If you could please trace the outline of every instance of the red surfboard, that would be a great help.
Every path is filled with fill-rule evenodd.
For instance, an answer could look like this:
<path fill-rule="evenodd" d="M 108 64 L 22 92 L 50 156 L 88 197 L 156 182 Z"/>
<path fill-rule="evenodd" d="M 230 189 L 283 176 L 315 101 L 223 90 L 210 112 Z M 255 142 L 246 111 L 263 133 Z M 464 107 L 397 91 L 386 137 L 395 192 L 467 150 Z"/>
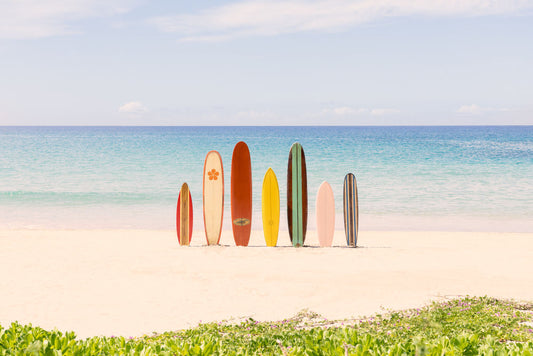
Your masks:
<path fill-rule="evenodd" d="M 193 227 L 193 209 L 191 196 L 189 188 L 187 183 L 183 183 L 178 197 L 176 219 L 176 225 L 178 240 L 181 245 L 189 246 L 192 235 Z"/>
<path fill-rule="evenodd" d="M 232 228 L 235 242 L 237 246 L 247 246 L 249 242 L 251 230 L 252 210 L 252 178 L 250 154 L 248 147 L 245 143 L 241 141 L 236 144 L 233 151 L 231 173 L 231 202 Z"/>

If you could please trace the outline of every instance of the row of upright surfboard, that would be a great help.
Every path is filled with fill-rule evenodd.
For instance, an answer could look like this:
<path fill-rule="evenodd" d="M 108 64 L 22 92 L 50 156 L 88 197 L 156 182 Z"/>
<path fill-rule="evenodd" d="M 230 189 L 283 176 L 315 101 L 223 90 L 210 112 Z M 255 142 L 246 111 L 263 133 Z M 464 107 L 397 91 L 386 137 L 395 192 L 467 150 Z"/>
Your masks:
<path fill-rule="evenodd" d="M 233 151 L 231 173 L 231 215 L 233 235 L 237 246 L 247 246 L 250 240 L 252 212 L 252 181 L 250 153 L 247 144 L 241 141 L 236 144 Z M 287 174 L 287 213 L 289 234 L 293 247 L 304 246 L 306 236 L 308 207 L 306 166 L 304 152 L 300 143 L 294 143 L 290 149 Z M 203 213 L 206 238 L 208 246 L 219 244 L 222 229 L 224 206 L 224 174 L 221 156 L 217 151 L 210 151 L 205 158 L 203 181 Z M 274 171 L 269 167 L 264 177 L 262 191 L 262 215 L 264 236 L 267 246 L 276 246 L 279 232 L 280 206 L 279 185 Z M 319 187 L 316 200 L 316 221 L 319 244 L 323 247 L 331 246 L 335 228 L 335 211 L 334 196 L 330 183 L 324 182 Z M 358 228 L 358 201 L 356 179 L 352 173 L 348 173 L 344 180 L 343 202 L 344 214 L 344 223 L 347 245 L 353 247 L 357 246 Z M 193 211 L 191 195 L 187 183 L 183 183 L 178 198 L 176 220 L 178 240 L 181 245 L 189 245 L 193 228 Z"/>

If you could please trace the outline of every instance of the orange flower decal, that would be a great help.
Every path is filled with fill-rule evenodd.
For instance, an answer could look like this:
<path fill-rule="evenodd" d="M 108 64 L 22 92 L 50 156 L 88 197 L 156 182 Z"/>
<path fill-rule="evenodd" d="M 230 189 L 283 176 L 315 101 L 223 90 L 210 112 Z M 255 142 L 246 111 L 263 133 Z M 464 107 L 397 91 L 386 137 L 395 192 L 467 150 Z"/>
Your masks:
<path fill-rule="evenodd" d="M 208 174 L 209 180 L 217 180 L 219 175 L 219 172 L 215 170 L 217 169 L 213 169 L 210 171 L 208 171 Z"/>

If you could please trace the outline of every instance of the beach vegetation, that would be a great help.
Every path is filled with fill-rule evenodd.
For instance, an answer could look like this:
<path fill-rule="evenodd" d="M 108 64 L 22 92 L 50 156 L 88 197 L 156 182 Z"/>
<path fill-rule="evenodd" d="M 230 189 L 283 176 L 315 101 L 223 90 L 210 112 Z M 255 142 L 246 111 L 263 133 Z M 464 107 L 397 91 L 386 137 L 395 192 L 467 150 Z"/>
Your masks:
<path fill-rule="evenodd" d="M 0 355 L 223 355 L 528 355 L 533 356 L 533 304 L 502 300 L 486 297 L 465 297 L 458 299 L 451 299 L 421 308 L 402 311 L 385 311 L 370 317 L 340 320 L 329 320 L 309 311 L 303 311 L 292 318 L 276 322 L 260 322 L 250 318 L 245 320 L 202 323 L 194 328 L 137 337 L 117 336 L 80 339 L 72 332 L 48 331 L 36 326 L 13 323 L 5 328 L 0 325 Z"/>

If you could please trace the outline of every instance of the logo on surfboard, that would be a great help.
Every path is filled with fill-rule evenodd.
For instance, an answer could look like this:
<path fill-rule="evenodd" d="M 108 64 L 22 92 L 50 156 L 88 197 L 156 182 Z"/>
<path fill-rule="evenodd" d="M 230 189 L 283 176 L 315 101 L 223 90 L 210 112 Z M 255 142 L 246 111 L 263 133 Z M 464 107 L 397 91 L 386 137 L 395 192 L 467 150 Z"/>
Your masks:
<path fill-rule="evenodd" d="M 238 218 L 234 220 L 233 219 L 233 224 L 237 225 L 238 226 L 244 226 L 250 224 L 250 220 L 245 218 Z"/>
<path fill-rule="evenodd" d="M 208 171 L 208 176 L 209 180 L 217 180 L 219 175 L 219 172 L 215 169 L 211 169 L 213 170 Z"/>

